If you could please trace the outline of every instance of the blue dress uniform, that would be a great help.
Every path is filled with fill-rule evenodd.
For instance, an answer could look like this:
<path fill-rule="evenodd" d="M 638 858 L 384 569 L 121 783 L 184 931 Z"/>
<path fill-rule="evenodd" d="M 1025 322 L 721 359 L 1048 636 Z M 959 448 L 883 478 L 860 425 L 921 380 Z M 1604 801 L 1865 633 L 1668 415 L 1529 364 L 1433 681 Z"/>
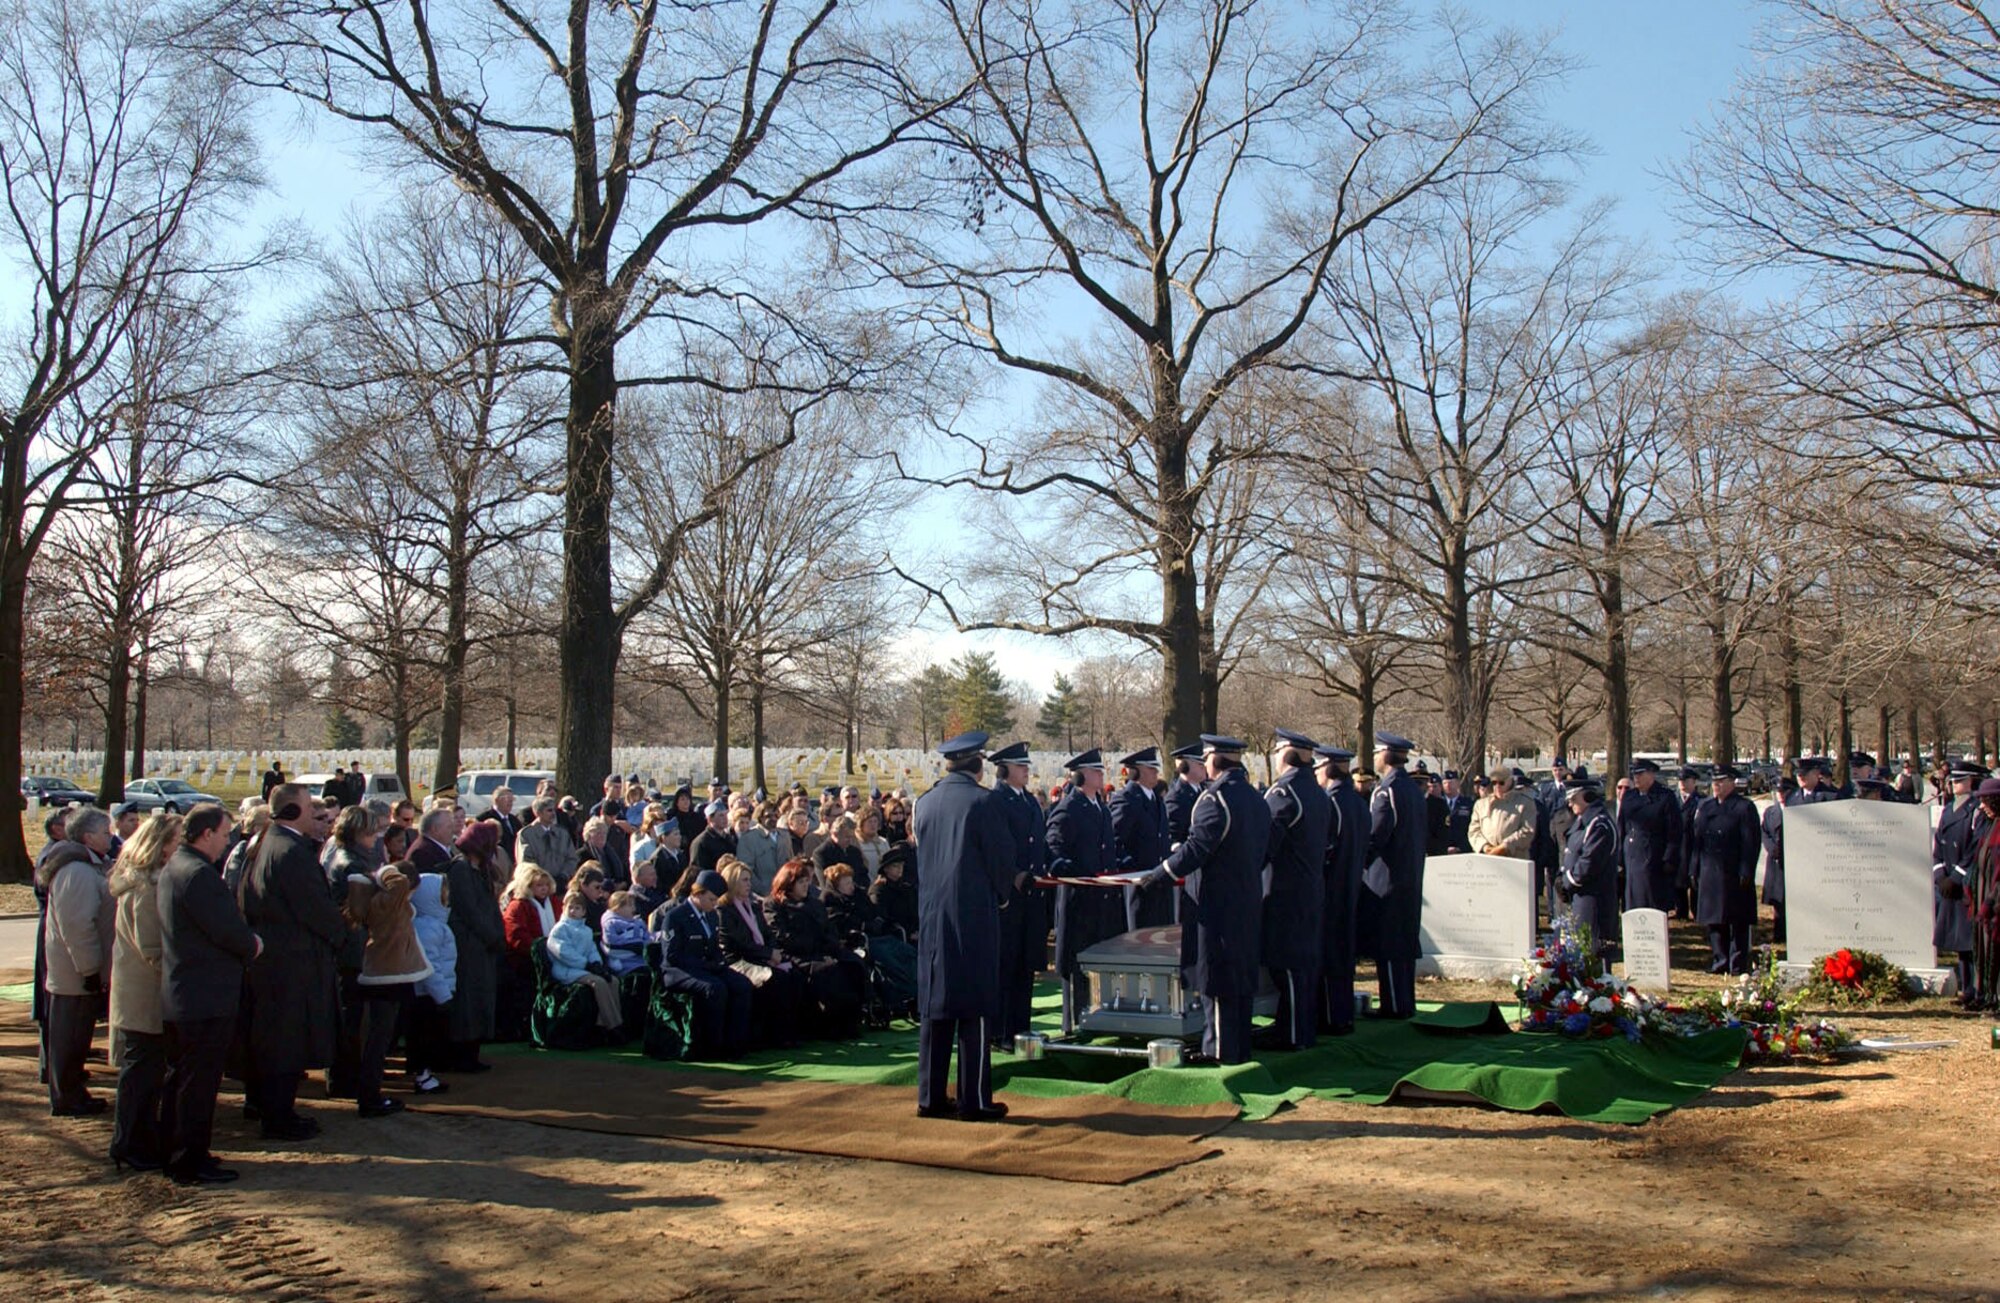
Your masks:
<path fill-rule="evenodd" d="M 1178 774 L 1165 795 L 1164 804 L 1170 848 L 1184 841 L 1188 833 L 1193 807 L 1205 785 L 1191 782 Z M 1201 746 L 1197 743 L 1178 748 L 1171 753 L 1171 759 L 1200 759 Z"/>
<path fill-rule="evenodd" d="M 916 802 L 911 829 L 919 862 L 918 1018 L 920 1023 L 918 1105 L 921 1116 L 942 1116 L 949 1103 L 945 1093 L 955 1039 L 958 1053 L 956 1114 L 967 1121 L 1002 1117 L 1006 1110 L 991 1101 L 989 1041 L 1000 1011 L 1000 912 L 1012 884 L 1014 847 L 1001 797 L 982 786 L 971 772 L 948 772 Z M 939 745 L 949 762 L 979 753 L 988 735 L 970 732 Z"/>
<path fill-rule="evenodd" d="M 1448 853 L 1465 853 L 1470 851 L 1470 825 L 1474 804 L 1473 798 L 1462 790 L 1458 794 L 1447 798 L 1447 822 L 1446 845 Z M 1457 780 L 1457 772 L 1447 770 L 1444 777 L 1448 780 Z"/>
<path fill-rule="evenodd" d="M 1264 900 L 1261 926 L 1263 963 L 1270 970 L 1278 996 L 1275 1034 L 1285 1048 L 1302 1049 L 1317 1044 L 1317 1011 L 1325 900 L 1324 874 L 1332 815 L 1332 803 L 1307 766 L 1296 766 L 1283 771 L 1264 794 L 1271 820 L 1267 852 L 1269 888 Z M 1300 735 L 1279 729 L 1280 742 L 1309 753 L 1317 744 Z"/>
<path fill-rule="evenodd" d="M 1340 1036 L 1353 1031 L 1357 912 L 1370 835 L 1369 803 L 1354 786 L 1346 768 L 1354 754 L 1340 747 L 1314 748 L 1329 783 L 1330 820 L 1328 848 L 1321 873 L 1324 886 L 1321 943 L 1322 996 L 1320 1013 L 1323 1030 Z"/>
<path fill-rule="evenodd" d="M 1009 891 L 1000 916 L 1002 1005 L 996 1038 L 1005 1044 L 1031 1029 L 1034 981 L 1046 964 L 1047 919 L 1046 891 L 1033 884 L 1046 868 L 1045 818 L 1039 802 L 1031 793 L 1001 781 L 993 788 L 1006 813 L 1011 844 Z M 1027 766 L 1028 747 L 1019 741 L 988 756 L 990 763 Z"/>
<path fill-rule="evenodd" d="M 1656 781 L 1647 791 L 1640 791 L 1636 782 L 1620 801 L 1615 818 L 1618 826 L 1620 863 L 1626 877 L 1625 909 L 1651 908 L 1672 914 L 1676 907 L 1676 882 L 1679 872 L 1680 805 L 1676 797 Z M 1631 773 L 1658 772 L 1656 763 L 1642 759 L 1631 766 Z"/>
<path fill-rule="evenodd" d="M 1556 886 L 1559 898 L 1564 902 L 1564 913 L 1589 929 L 1593 949 L 1601 950 L 1607 941 L 1607 931 L 1618 915 L 1617 859 L 1618 841 L 1614 822 L 1594 781 L 1571 779 L 1570 792 L 1584 792 L 1586 803 L 1567 834 Z"/>
<path fill-rule="evenodd" d="M 1750 967 L 1751 933 L 1756 917 L 1755 874 L 1761 843 L 1760 819 L 1754 805 L 1733 786 L 1727 796 L 1718 795 L 1689 805 L 1696 807 L 1688 843 L 1696 897 L 1696 920 L 1707 929 L 1712 951 L 1711 973 L 1746 974 Z M 1737 772 L 1727 766 L 1717 769 L 1716 780 L 1735 780 Z"/>
<path fill-rule="evenodd" d="M 1122 894 L 1109 888 L 1061 886 L 1056 889 L 1055 922 L 1056 968 L 1064 983 L 1065 1010 L 1072 1018 L 1083 1010 L 1088 994 L 1077 960 L 1079 953 L 1098 942 L 1120 935 L 1126 930 Z M 1073 782 L 1046 819 L 1046 848 L 1050 876 L 1066 878 L 1093 877 L 1116 870 L 1116 852 L 1110 813 L 1102 803 L 1084 794 L 1080 783 Z M 1072 773 L 1103 766 L 1100 753 L 1094 748 L 1064 762 Z"/>
<path fill-rule="evenodd" d="M 1120 870 L 1145 870 L 1160 863 L 1172 846 L 1163 795 L 1157 787 L 1146 785 L 1138 770 L 1152 768 L 1156 779 L 1160 764 L 1158 749 L 1150 747 L 1122 758 L 1119 763 L 1132 776 L 1108 799 Z M 1164 885 L 1147 888 L 1128 888 L 1124 894 L 1127 929 L 1170 925 L 1175 913 L 1172 888 Z"/>
<path fill-rule="evenodd" d="M 1402 765 L 1414 743 L 1395 734 L 1377 733 L 1377 745 L 1387 753 L 1386 768 L 1370 800 L 1370 831 L 1364 879 L 1363 905 L 1371 925 L 1364 931 L 1364 943 L 1376 961 L 1381 1016 L 1402 1019 L 1414 1015 L 1415 963 L 1421 952 L 1419 940 L 1426 845 L 1426 799 Z"/>
<path fill-rule="evenodd" d="M 1190 982 L 1207 1005 L 1202 1053 L 1226 1065 L 1249 1061 L 1253 1005 L 1260 978 L 1261 883 L 1270 830 L 1270 811 L 1241 768 L 1233 765 L 1218 773 L 1196 804 L 1188 837 L 1153 873 L 1155 881 L 1180 878 L 1193 902 L 1197 947 Z M 1206 754 L 1237 759 L 1247 744 L 1233 738 L 1204 734 Z"/>
<path fill-rule="evenodd" d="M 1933 837 L 1934 924 L 1933 939 L 1936 949 L 1953 952 L 1956 956 L 1960 994 L 1969 994 L 1975 988 L 1974 925 L 1966 902 L 1971 875 L 1977 872 L 1977 850 L 1987 826 L 1982 811 L 1969 789 L 1978 772 L 1966 766 L 1953 766 L 1950 776 L 1954 791 L 1952 802 L 1942 810 Z M 1961 781 L 1968 786 L 1963 792 L 1957 790 Z"/>
<path fill-rule="evenodd" d="M 1693 916 L 1699 884 L 1699 874 L 1694 846 L 1694 827 L 1696 818 L 1705 799 L 1698 786 L 1693 791 L 1675 793 L 1680 804 L 1681 823 L 1676 884 L 1676 917 L 1687 918 Z M 1699 778 L 1692 769 L 1683 769 L 1683 778 Z"/>

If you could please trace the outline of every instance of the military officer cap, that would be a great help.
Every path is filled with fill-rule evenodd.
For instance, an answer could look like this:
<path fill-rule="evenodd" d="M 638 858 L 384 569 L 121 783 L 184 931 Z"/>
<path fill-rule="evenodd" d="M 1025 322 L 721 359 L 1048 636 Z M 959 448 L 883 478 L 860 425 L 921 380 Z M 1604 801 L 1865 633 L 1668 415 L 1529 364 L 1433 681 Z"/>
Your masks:
<path fill-rule="evenodd" d="M 1308 750 L 1314 749 L 1317 745 L 1315 740 L 1299 732 L 1284 728 L 1276 728 L 1273 733 L 1278 742 L 1288 745 Z"/>
<path fill-rule="evenodd" d="M 1592 800 L 1601 793 L 1601 788 L 1597 780 L 1587 777 L 1575 777 L 1565 781 L 1563 785 L 1567 800 L 1580 794 Z"/>
<path fill-rule="evenodd" d="M 1701 776 L 1700 772 L 1692 766 L 1683 766 L 1676 771 L 1677 777 L 1683 780 L 1699 780 Z"/>
<path fill-rule="evenodd" d="M 1242 740 L 1229 735 L 1202 734 L 1201 739 L 1204 753 L 1229 754 L 1240 754 L 1248 749 L 1248 744 Z"/>
<path fill-rule="evenodd" d="M 1855 751 L 1850 754 L 1849 759 L 1850 765 L 1861 766 L 1866 766 L 1870 768 L 1875 768 L 1877 762 L 1873 756 L 1863 751 Z"/>
<path fill-rule="evenodd" d="M 1202 744 L 1197 742 L 1181 746 L 1173 750 L 1170 754 L 1173 759 L 1199 759 L 1203 752 Z"/>
<path fill-rule="evenodd" d="M 1527 776 L 1523 770 L 1518 767 L 1513 767 L 1510 772 L 1511 782 L 1518 787 L 1525 787 L 1527 784 Z"/>
<path fill-rule="evenodd" d="M 1984 767 L 1967 760 L 1960 760 L 1950 766 L 1949 775 L 1953 780 L 1985 778 L 1988 772 Z"/>
<path fill-rule="evenodd" d="M 1128 769 L 1142 766 L 1160 768 L 1160 759 L 1157 747 L 1149 746 L 1124 757 L 1119 761 L 1120 765 Z"/>
<path fill-rule="evenodd" d="M 1634 775 L 1644 772 L 1659 773 L 1659 767 L 1657 763 L 1649 759 L 1641 758 L 1630 763 L 1629 773 Z"/>
<path fill-rule="evenodd" d="M 1742 775 L 1735 767 L 1728 765 L 1720 765 L 1715 768 L 1713 777 L 1718 780 L 1725 779 L 1736 781 L 1741 779 Z M 1690 772 L 1683 770 L 1684 776 Z"/>
<path fill-rule="evenodd" d="M 998 764 L 1027 764 L 1029 757 L 1029 749 L 1026 741 L 1017 741 L 995 751 L 989 752 L 986 757 L 988 761 Z"/>
<path fill-rule="evenodd" d="M 1461 777 L 1458 771 L 1451 769 L 1447 769 L 1442 773 L 1442 778 L 1446 780 L 1457 780 Z"/>
<path fill-rule="evenodd" d="M 1561 755 L 1557 755 L 1552 761 L 1552 769 L 1567 769 L 1570 767 L 1565 757 Z"/>
<path fill-rule="evenodd" d="M 1414 773 L 1421 776 L 1429 777 L 1429 772 L 1427 762 L 1419 758 L 1414 767 Z"/>
<path fill-rule="evenodd" d="M 719 872 L 712 870 L 703 870 L 697 877 L 694 884 L 695 890 L 712 893 L 718 897 L 728 895 L 728 885 Z"/>
<path fill-rule="evenodd" d="M 940 743 L 937 748 L 938 753 L 948 760 L 960 758 L 964 756 L 982 751 L 989 739 L 989 733 L 974 731 L 961 734 Z M 827 789 L 837 794 L 838 789 Z"/>
<path fill-rule="evenodd" d="M 1816 757 L 1803 757 L 1796 761 L 1795 768 L 1799 774 L 1816 771 L 1824 775 L 1831 772 L 1830 762 L 1826 758 Z"/>
<path fill-rule="evenodd" d="M 1886 794 L 1894 790 L 1894 784 L 1888 780 L 1872 777 L 1856 780 L 1857 787 Z"/>
<path fill-rule="evenodd" d="M 1413 749 L 1415 745 L 1410 739 L 1394 733 L 1383 731 L 1378 731 L 1375 736 L 1376 745 L 1383 750 L 1407 752 Z"/>
<path fill-rule="evenodd" d="M 1077 771 L 1088 769 L 1102 770 L 1105 766 L 1099 749 L 1093 748 L 1065 760 L 1063 766 L 1066 770 Z"/>
<path fill-rule="evenodd" d="M 1336 745 L 1318 745 L 1313 748 L 1313 753 L 1323 761 L 1330 761 L 1344 763 L 1351 761 L 1354 757 L 1354 753 L 1350 750 Z"/>
<path fill-rule="evenodd" d="M 704 816 L 712 818 L 718 815 L 728 815 L 729 808 L 726 802 L 718 799 L 707 804 L 703 809 Z"/>

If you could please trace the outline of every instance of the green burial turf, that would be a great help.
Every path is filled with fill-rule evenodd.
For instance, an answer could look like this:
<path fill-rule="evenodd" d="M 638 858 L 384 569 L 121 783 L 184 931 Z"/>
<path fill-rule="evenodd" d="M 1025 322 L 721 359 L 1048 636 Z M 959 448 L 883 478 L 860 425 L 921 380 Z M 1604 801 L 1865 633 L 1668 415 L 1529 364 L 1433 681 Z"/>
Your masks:
<path fill-rule="evenodd" d="M 1514 1111 L 1552 1110 L 1586 1121 L 1636 1124 L 1693 1100 L 1737 1067 L 1745 1041 L 1742 1032 L 1724 1029 L 1687 1039 L 1652 1037 L 1636 1045 L 1619 1038 L 1581 1042 L 1551 1034 L 1499 1031 L 1517 1011 L 1487 1002 L 1425 1006 L 1412 1022 L 1362 1022 L 1351 1037 L 1325 1038 L 1307 1052 L 1267 1053 L 1242 1066 L 1152 1069 L 1141 1060 L 1049 1053 L 1038 1063 L 996 1054 L 992 1068 L 995 1088 L 1044 1097 L 1099 1093 L 1164 1106 L 1235 1102 L 1245 1120 L 1263 1120 L 1288 1102 L 1310 1097 L 1384 1104 L 1404 1086 L 1465 1095 Z M 736 1062 L 663 1062 L 645 1058 L 637 1046 L 576 1053 L 576 1057 L 839 1083 L 915 1087 L 918 1041 L 913 1025 L 901 1023 L 847 1042 L 811 1042 L 790 1051 L 761 1051 Z M 1037 1028 L 1053 1035 L 1060 1029 L 1060 996 L 1047 983 L 1035 999 Z M 528 1045 L 487 1046 L 490 1054 L 532 1053 Z"/>
<path fill-rule="evenodd" d="M 23 1003 L 31 1003 L 33 987 L 31 983 L 21 983 L 17 984 L 0 985 L 0 1001 L 5 1001 Z"/>

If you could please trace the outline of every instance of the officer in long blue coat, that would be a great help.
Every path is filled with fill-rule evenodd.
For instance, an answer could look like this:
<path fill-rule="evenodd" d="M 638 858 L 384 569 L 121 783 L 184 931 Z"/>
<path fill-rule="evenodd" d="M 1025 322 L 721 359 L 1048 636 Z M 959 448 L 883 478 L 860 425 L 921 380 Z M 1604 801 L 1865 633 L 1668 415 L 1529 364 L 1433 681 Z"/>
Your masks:
<path fill-rule="evenodd" d="M 1332 802 L 1313 777 L 1313 750 L 1318 744 L 1305 735 L 1286 729 L 1277 729 L 1276 778 L 1264 795 L 1271 819 L 1267 856 L 1268 885 L 1261 924 L 1263 960 L 1279 997 L 1269 1048 L 1292 1050 L 1316 1045 L 1325 891 L 1324 876 L 1332 815 Z"/>
<path fill-rule="evenodd" d="M 1568 832 L 1555 886 L 1565 914 L 1588 928 L 1592 949 L 1601 951 L 1610 940 L 1618 914 L 1617 858 L 1618 840 L 1615 825 L 1596 782 L 1584 776 L 1566 782 L 1566 800 L 1575 817 Z"/>
<path fill-rule="evenodd" d="M 1186 839 L 1194 805 L 1209 778 L 1201 760 L 1201 745 L 1197 742 L 1176 749 L 1170 754 L 1175 763 L 1176 776 L 1166 793 L 1164 802 L 1168 827 L 1169 846 L 1177 845 Z"/>
<path fill-rule="evenodd" d="M 1029 752 L 1026 742 L 1016 742 L 987 755 L 995 770 L 995 794 L 1000 798 L 1008 820 L 1013 870 L 1000 918 L 1001 988 L 1002 1005 L 995 1041 L 1004 1048 L 1011 1048 L 1014 1038 L 1031 1029 L 1033 989 L 1036 978 L 1045 966 L 1048 925 L 1046 891 L 1034 882 L 1046 869 L 1045 817 L 1039 802 L 1029 790 Z"/>
<path fill-rule="evenodd" d="M 1147 747 L 1118 761 L 1126 779 L 1109 800 L 1119 870 L 1144 870 L 1158 864 L 1170 850 L 1169 828 L 1163 793 L 1159 787 L 1160 759 L 1157 747 Z M 1175 912 L 1171 887 L 1158 886 L 1150 888 L 1128 888 L 1124 894 L 1127 929 L 1162 926 L 1172 923 Z"/>
<path fill-rule="evenodd" d="M 1974 782 L 1984 775 L 1979 767 L 1960 761 L 1949 770 L 1951 798 L 1940 814 L 1933 837 L 1934 928 L 1933 937 L 1935 948 L 1956 954 L 1960 999 L 1965 1000 L 1975 989 L 1974 940 L 1973 921 L 1966 902 L 1972 875 L 1977 872 L 1977 850 L 1986 827 L 1983 813 L 1973 794 Z"/>
<path fill-rule="evenodd" d="M 1690 766 L 1679 770 L 1680 787 L 1675 794 L 1680 804 L 1680 818 L 1679 861 L 1676 867 L 1676 917 L 1686 919 L 1693 916 L 1698 886 L 1698 868 L 1695 863 L 1693 836 L 1695 819 L 1705 798 L 1700 788 L 1701 774 Z"/>
<path fill-rule="evenodd" d="M 1064 762 L 1072 782 L 1046 818 L 1046 841 L 1049 875 L 1058 878 L 1092 878 L 1118 869 L 1111 817 L 1101 797 L 1104 784 L 1104 763 L 1095 747 Z M 1056 969 L 1063 981 L 1066 1026 L 1087 1010 L 1088 990 L 1078 962 L 1079 953 L 1098 942 L 1121 935 L 1126 928 L 1122 892 L 1105 887 L 1063 885 L 1056 889 L 1055 927 Z"/>
<path fill-rule="evenodd" d="M 947 773 L 915 803 L 911 831 L 921 869 L 919 880 L 918 1000 L 920 1073 L 917 1112 L 924 1117 L 956 1116 L 967 1121 L 997 1120 L 1008 1110 L 991 1099 L 990 1040 L 1000 1012 L 1000 914 L 1015 872 L 1015 851 L 1002 798 L 979 783 L 987 734 L 973 732 L 940 743 Z M 954 1041 L 958 1052 L 957 1103 L 945 1096 Z"/>
<path fill-rule="evenodd" d="M 1370 801 L 1370 836 L 1364 878 L 1362 948 L 1375 958 L 1378 974 L 1379 1017 L 1405 1020 L 1414 1015 L 1415 965 L 1421 952 L 1420 935 L 1423 881 L 1427 841 L 1426 798 L 1405 768 L 1413 742 L 1394 733 L 1379 732 L 1376 737 L 1379 780 Z"/>
<path fill-rule="evenodd" d="M 1332 1035 L 1350 1035 L 1354 1030 L 1357 911 L 1371 832 L 1369 802 L 1354 786 L 1349 768 L 1354 753 L 1335 745 L 1314 748 L 1322 788 L 1329 797 L 1329 840 L 1322 876 L 1324 886 L 1321 943 L 1321 1029 Z"/>
<path fill-rule="evenodd" d="M 1630 765 L 1631 786 L 1617 806 L 1616 821 L 1620 835 L 1619 852 L 1626 885 L 1625 909 L 1651 908 L 1671 913 L 1676 909 L 1676 881 L 1679 871 L 1680 808 L 1677 799 L 1657 781 L 1658 765 L 1643 758 Z"/>
<path fill-rule="evenodd" d="M 1689 854 L 1695 886 L 1696 921 L 1706 927 L 1712 951 L 1711 973 L 1746 974 L 1750 969 L 1751 934 L 1756 915 L 1755 873 L 1761 845 L 1760 818 L 1753 803 L 1739 791 L 1740 773 L 1729 765 L 1716 768 L 1712 797 L 1699 801 L 1691 826 Z"/>
<path fill-rule="evenodd" d="M 1188 837 L 1148 876 L 1155 881 L 1180 880 L 1194 904 L 1192 924 L 1197 936 L 1195 960 L 1189 981 L 1206 1006 L 1201 1054 L 1219 1063 L 1234 1064 L 1249 1061 L 1253 1004 L 1260 982 L 1260 918 L 1262 910 L 1262 873 L 1266 864 L 1270 825 L 1270 810 L 1249 781 L 1241 763 L 1245 742 L 1223 735 L 1203 735 L 1204 761 L 1214 779 L 1195 805 Z"/>
<path fill-rule="evenodd" d="M 1474 804 L 1473 797 L 1462 789 L 1459 771 L 1447 769 L 1442 776 L 1447 810 L 1446 850 L 1449 853 L 1466 853 L 1470 851 L 1470 825 Z"/>

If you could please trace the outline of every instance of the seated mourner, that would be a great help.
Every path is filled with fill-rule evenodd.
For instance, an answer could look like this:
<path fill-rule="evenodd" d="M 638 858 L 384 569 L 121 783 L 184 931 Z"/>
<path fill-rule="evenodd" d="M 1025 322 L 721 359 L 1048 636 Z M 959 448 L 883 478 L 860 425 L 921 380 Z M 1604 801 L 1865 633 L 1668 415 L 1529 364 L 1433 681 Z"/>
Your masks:
<path fill-rule="evenodd" d="M 695 1004 L 695 1046 L 698 1054 L 729 1058 L 742 1052 L 749 1041 L 753 990 L 750 980 L 727 964 L 717 940 L 717 911 L 727 885 L 715 871 L 700 871 L 686 899 L 656 912 L 656 931 L 662 946 L 661 988 L 691 995 Z"/>

